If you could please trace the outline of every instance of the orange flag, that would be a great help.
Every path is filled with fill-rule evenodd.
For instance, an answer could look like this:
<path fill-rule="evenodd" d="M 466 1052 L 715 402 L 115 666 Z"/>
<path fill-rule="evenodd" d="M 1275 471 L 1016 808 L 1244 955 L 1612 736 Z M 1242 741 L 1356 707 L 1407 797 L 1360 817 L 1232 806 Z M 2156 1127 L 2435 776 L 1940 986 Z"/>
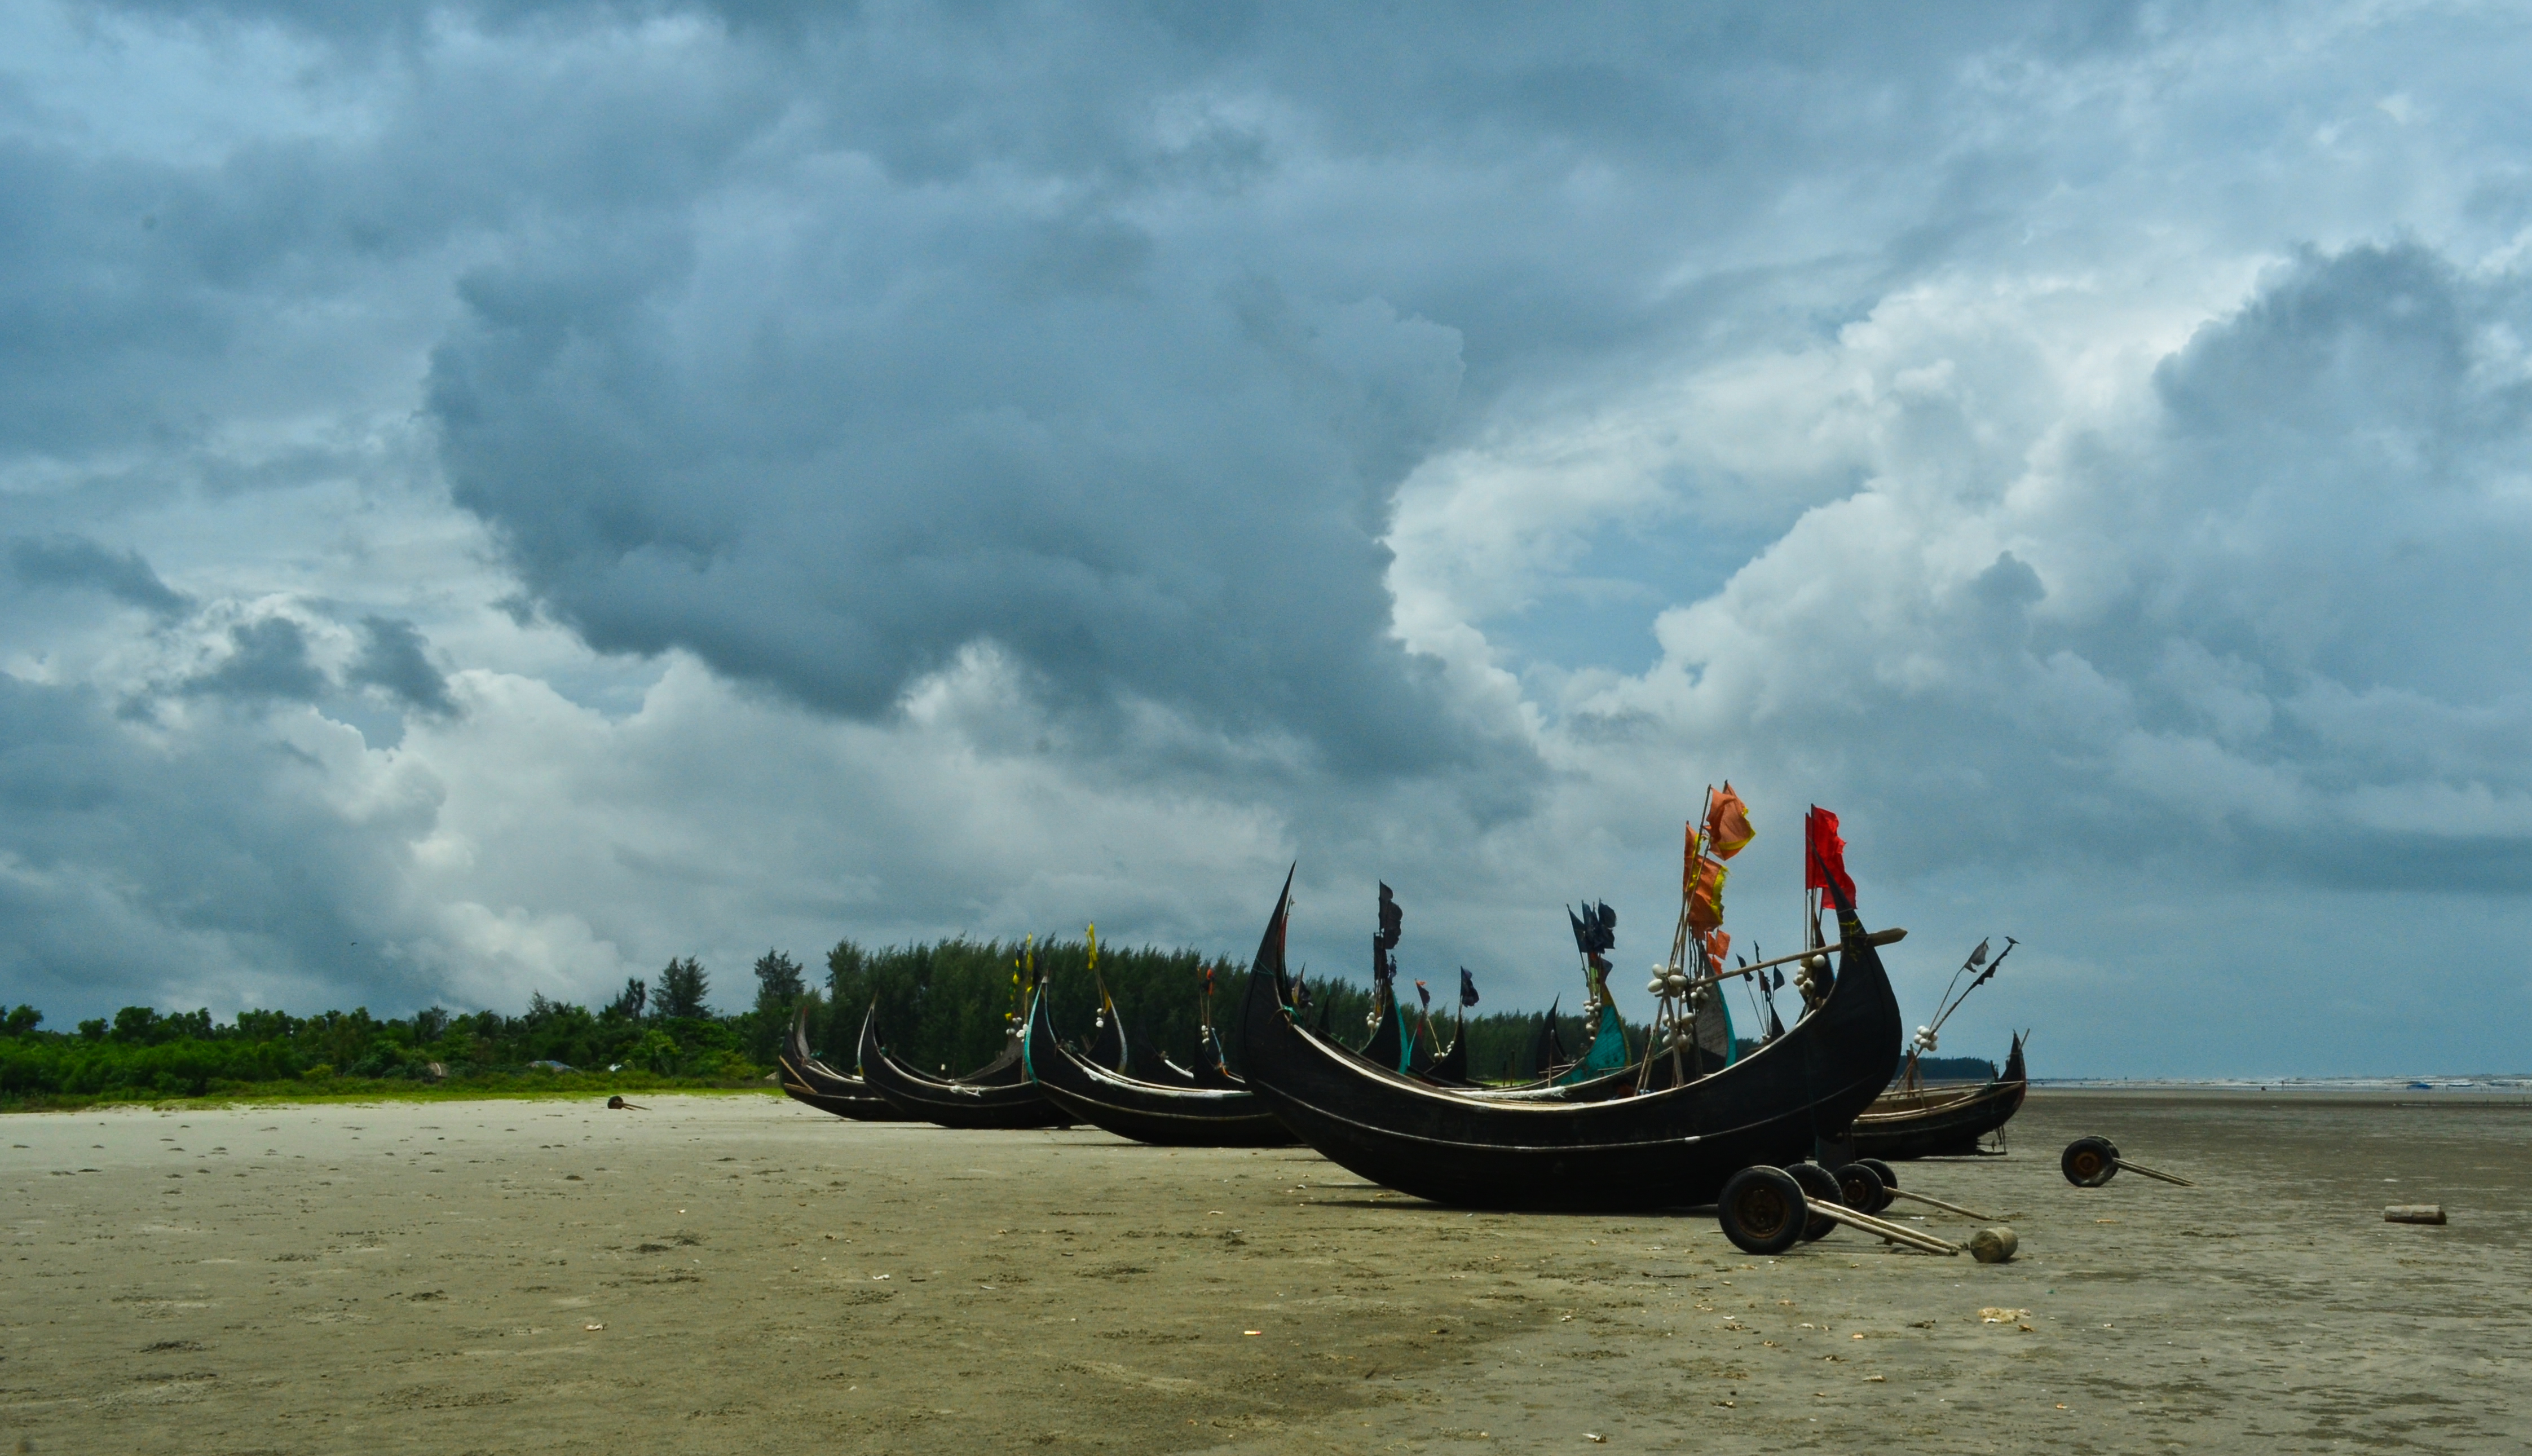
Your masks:
<path fill-rule="evenodd" d="M 1723 921 L 1722 890 L 1729 871 L 1720 862 L 1699 857 L 1692 868 L 1686 892 L 1689 903 L 1689 924 L 1692 929 L 1700 933 L 1718 929 Z"/>
<path fill-rule="evenodd" d="M 1705 835 L 1709 851 L 1721 859 L 1731 859 L 1755 838 L 1755 830 L 1750 823 L 1746 802 L 1735 792 L 1727 779 L 1720 791 L 1714 794 L 1705 822 Z"/>
<path fill-rule="evenodd" d="M 1729 932 L 1718 929 L 1705 936 L 1705 945 L 1710 961 L 1719 969 L 1725 965 L 1732 938 Z"/>

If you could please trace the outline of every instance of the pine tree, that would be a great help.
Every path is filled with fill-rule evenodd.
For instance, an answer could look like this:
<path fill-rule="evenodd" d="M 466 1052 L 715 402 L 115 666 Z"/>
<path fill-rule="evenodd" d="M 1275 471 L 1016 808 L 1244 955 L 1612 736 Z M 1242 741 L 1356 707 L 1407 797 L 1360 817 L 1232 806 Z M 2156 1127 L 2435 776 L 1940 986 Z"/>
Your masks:
<path fill-rule="evenodd" d="M 709 990 L 709 979 L 706 971 L 694 958 L 671 959 L 662 973 L 652 995 L 659 1016 L 667 1019 L 699 1019 L 711 1015 L 705 1001 Z"/>

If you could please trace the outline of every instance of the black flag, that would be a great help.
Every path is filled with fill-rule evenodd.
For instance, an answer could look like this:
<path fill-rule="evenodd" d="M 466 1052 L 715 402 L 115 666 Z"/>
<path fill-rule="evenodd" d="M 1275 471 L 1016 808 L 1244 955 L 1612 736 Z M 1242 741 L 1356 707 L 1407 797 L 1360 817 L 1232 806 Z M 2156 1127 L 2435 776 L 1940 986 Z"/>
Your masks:
<path fill-rule="evenodd" d="M 1394 949 L 1401 939 L 1403 918 L 1403 912 L 1395 901 L 1392 889 L 1383 883 L 1379 885 L 1379 917 L 1378 944 L 1383 951 Z"/>
<path fill-rule="evenodd" d="M 2018 942 L 2008 935 L 2005 951 L 1997 955 L 1993 962 L 1989 963 L 1982 974 L 1974 981 L 1971 990 L 1982 984 L 1994 975 L 2006 957 Z M 1982 950 L 1985 947 L 1983 941 Z"/>
<path fill-rule="evenodd" d="M 1470 972 L 1463 965 L 1460 969 L 1461 984 L 1460 995 L 1460 1003 L 1463 1008 L 1472 1007 L 1478 1004 L 1480 998 Z"/>
<path fill-rule="evenodd" d="M 1595 969 L 1605 971 L 1611 968 L 1600 953 L 1614 949 L 1616 912 L 1604 903 L 1585 902 L 1580 917 L 1569 906 L 1569 916 L 1579 950 Z"/>
<path fill-rule="evenodd" d="M 1428 1012 L 1431 1000 L 1430 992 L 1425 981 L 1417 978 L 1415 985 L 1423 1008 Z"/>

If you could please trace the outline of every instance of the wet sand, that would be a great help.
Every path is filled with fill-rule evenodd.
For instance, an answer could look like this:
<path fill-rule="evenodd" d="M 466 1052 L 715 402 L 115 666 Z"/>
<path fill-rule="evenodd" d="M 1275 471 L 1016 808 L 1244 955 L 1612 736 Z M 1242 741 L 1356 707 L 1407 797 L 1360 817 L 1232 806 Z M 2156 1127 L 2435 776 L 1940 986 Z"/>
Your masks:
<path fill-rule="evenodd" d="M 1156 1150 L 1086 1132 L 985 1134 L 844 1123 L 771 1097 L 660 1098 L 647 1113 L 543 1101 L 23 1116 L 0 1119 L 9 1245 L 0 1295 L 0 1450 L 142 1453 L 397 1451 L 1482 1451 L 1524 1448 L 1711 1451 L 2522 1450 L 2532 1420 L 2519 1372 L 2532 1350 L 2532 1098 L 2040 1092 L 2012 1127 L 2010 1158 L 1901 1165 L 1902 1184 L 2012 1219 L 2024 1255 L 2000 1267 L 1902 1252 L 1844 1231 L 1772 1262 L 1740 1255 L 1705 1217 L 1474 1216 L 1382 1194 L 1304 1150 Z M 2056 1173 L 2057 1148 L 2090 1131 L 2206 1185 L 2182 1190 L 2124 1174 L 2102 1191 L 2072 1190 Z M 2386 1225 L 2392 1202 L 2444 1202 L 2449 1228 Z"/>

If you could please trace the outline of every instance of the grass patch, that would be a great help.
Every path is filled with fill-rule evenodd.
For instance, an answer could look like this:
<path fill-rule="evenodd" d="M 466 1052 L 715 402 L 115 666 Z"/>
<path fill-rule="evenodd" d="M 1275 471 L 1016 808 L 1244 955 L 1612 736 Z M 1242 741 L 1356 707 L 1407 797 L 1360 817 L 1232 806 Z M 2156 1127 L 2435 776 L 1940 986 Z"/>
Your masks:
<path fill-rule="evenodd" d="M 404 1102 L 417 1103 L 511 1099 L 578 1099 L 617 1094 L 633 1097 L 645 1094 L 780 1096 L 779 1087 L 762 1080 L 731 1081 L 639 1074 L 486 1074 L 434 1082 L 395 1078 L 333 1077 L 247 1083 L 214 1082 L 199 1094 L 176 1094 L 148 1088 L 116 1088 L 95 1093 L 36 1092 L 0 1097 L 0 1113 L 69 1111 L 114 1106 L 189 1109 L 222 1106 Z"/>

